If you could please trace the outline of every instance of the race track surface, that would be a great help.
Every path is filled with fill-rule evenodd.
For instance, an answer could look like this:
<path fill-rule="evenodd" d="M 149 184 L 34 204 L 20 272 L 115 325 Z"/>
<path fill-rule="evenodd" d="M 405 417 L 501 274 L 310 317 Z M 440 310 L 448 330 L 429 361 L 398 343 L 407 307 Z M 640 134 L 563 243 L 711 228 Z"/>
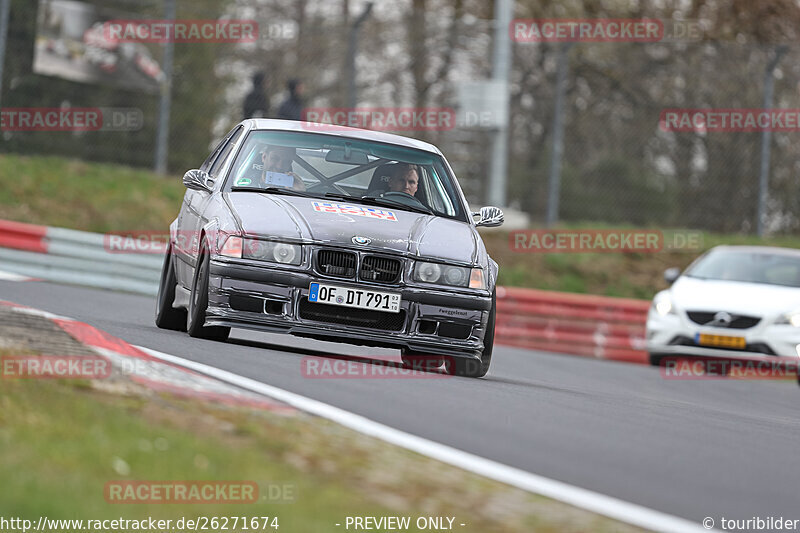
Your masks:
<path fill-rule="evenodd" d="M 301 375 L 301 359 L 306 355 L 338 354 L 398 360 L 398 352 L 237 330 L 225 344 L 193 339 L 184 333 L 158 330 L 153 323 L 153 298 L 39 282 L 0 281 L 0 298 L 84 321 L 132 343 L 210 365 L 334 405 L 390 426 L 441 443 L 512 466 L 697 522 L 708 516 L 718 519 L 764 517 L 800 518 L 800 390 L 794 382 L 726 380 L 680 381 L 663 379 L 658 368 L 498 347 L 488 377 L 480 380 L 450 377 L 443 379 L 307 379 Z"/>

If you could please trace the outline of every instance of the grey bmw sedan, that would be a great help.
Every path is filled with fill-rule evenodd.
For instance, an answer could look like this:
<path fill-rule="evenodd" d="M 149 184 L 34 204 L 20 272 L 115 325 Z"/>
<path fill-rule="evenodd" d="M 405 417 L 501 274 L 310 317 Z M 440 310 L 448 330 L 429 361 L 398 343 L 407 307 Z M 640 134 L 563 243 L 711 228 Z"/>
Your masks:
<path fill-rule="evenodd" d="M 162 328 L 189 332 L 190 336 L 225 341 L 232 326 L 327 340 L 400 349 L 404 365 L 444 368 L 456 375 L 482 377 L 490 367 L 494 336 L 495 294 L 498 266 L 488 255 L 476 227 L 501 225 L 503 212 L 491 206 L 472 214 L 449 163 L 435 146 L 413 139 L 380 132 L 291 121 L 252 119 L 236 125 L 198 169 L 187 172 L 183 179 L 187 189 L 179 214 L 170 227 L 170 237 L 157 299 L 156 324 Z"/>

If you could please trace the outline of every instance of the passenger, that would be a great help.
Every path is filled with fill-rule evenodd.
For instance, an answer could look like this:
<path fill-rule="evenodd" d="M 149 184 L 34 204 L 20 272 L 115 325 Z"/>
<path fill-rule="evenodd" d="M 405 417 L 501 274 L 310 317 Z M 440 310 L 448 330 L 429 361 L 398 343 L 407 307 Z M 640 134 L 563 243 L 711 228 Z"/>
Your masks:
<path fill-rule="evenodd" d="M 295 190 L 302 191 L 306 190 L 305 184 L 292 170 L 292 163 L 296 154 L 296 149 L 291 147 L 271 146 L 265 146 L 260 153 L 263 167 L 257 181 L 258 185 L 263 187 L 276 186 L 282 186 L 287 187 L 291 185 L 287 184 L 281 183 L 281 174 L 290 176 L 294 179 L 291 187 Z M 279 174 L 268 176 L 267 172 Z"/>

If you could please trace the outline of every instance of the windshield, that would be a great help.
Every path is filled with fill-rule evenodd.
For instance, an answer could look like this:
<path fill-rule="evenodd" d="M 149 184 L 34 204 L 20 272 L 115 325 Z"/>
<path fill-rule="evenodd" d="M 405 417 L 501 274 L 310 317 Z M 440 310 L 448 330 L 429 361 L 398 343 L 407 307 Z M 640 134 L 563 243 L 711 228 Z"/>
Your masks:
<path fill-rule="evenodd" d="M 686 272 L 686 276 L 704 279 L 746 282 L 795 287 L 800 287 L 800 256 L 796 257 L 787 254 L 760 252 L 725 250 L 717 250 L 711 252 L 701 259 Z"/>
<path fill-rule="evenodd" d="M 254 131 L 249 134 L 232 167 L 225 185 L 224 191 L 260 192 L 278 192 L 375 205 L 383 205 L 402 210 L 425 213 L 466 221 L 467 217 L 454 178 L 449 174 L 442 158 L 434 153 L 388 144 L 321 134 L 274 131 Z"/>

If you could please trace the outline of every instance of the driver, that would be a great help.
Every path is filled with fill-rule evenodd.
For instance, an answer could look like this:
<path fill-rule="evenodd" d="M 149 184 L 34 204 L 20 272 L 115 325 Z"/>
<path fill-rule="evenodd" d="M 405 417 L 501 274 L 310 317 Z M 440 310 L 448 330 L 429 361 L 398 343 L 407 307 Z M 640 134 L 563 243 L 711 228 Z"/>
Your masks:
<path fill-rule="evenodd" d="M 418 188 L 419 179 L 417 166 L 405 163 L 399 163 L 390 167 L 390 173 L 388 184 L 388 191 L 393 192 L 401 192 L 409 195 L 414 196 Z"/>
<path fill-rule="evenodd" d="M 273 186 L 275 185 L 267 182 L 267 172 L 283 174 L 293 177 L 292 189 L 305 192 L 306 188 L 303 182 L 297 175 L 292 172 L 292 163 L 296 154 L 295 148 L 278 146 L 265 146 L 260 153 L 263 166 L 263 170 L 258 177 L 258 183 L 262 186 Z"/>

